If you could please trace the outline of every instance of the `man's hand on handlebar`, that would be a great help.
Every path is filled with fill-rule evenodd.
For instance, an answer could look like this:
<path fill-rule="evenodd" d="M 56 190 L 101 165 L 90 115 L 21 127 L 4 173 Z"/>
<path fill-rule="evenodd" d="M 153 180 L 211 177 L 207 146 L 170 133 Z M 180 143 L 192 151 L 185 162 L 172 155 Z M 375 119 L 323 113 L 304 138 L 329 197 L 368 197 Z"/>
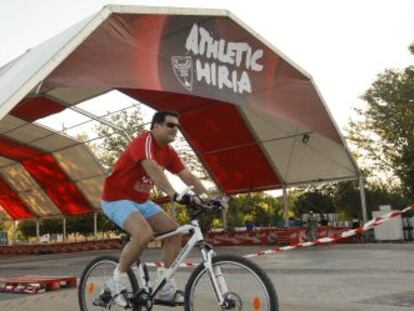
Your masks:
<path fill-rule="evenodd" d="M 209 196 L 198 195 L 187 193 L 181 194 L 175 193 L 172 200 L 180 204 L 187 205 L 194 203 L 195 204 L 200 205 L 204 203 L 208 197 Z"/>
<path fill-rule="evenodd" d="M 174 201 L 180 204 L 187 205 L 194 204 L 207 207 L 218 208 L 227 209 L 229 206 L 226 200 L 221 200 L 217 199 L 209 200 L 209 199 L 208 195 L 204 194 L 199 195 L 187 193 L 183 193 L 181 194 L 175 193 L 173 197 Z"/>
<path fill-rule="evenodd" d="M 188 193 L 182 194 L 174 193 L 173 200 L 175 202 L 180 203 L 178 204 L 188 205 L 192 203 L 193 201 L 192 197 L 194 196 Z"/>

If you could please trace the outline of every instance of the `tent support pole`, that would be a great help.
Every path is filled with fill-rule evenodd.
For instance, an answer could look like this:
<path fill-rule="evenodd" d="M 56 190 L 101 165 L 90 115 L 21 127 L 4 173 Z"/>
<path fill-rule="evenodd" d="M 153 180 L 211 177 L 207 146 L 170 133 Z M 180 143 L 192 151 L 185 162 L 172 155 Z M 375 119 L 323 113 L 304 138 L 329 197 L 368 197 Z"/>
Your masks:
<path fill-rule="evenodd" d="M 66 218 L 67 217 L 63 216 L 63 242 L 66 242 Z"/>
<path fill-rule="evenodd" d="M 228 209 L 223 209 L 222 212 L 223 228 L 224 231 L 227 232 L 228 226 L 227 216 L 228 214 Z"/>
<path fill-rule="evenodd" d="M 94 212 L 94 238 L 96 241 L 97 237 L 97 212 Z"/>
<path fill-rule="evenodd" d="M 359 177 L 359 181 L 360 193 L 361 201 L 362 215 L 364 223 L 368 221 L 367 208 L 366 203 L 366 199 L 364 183 L 364 178 L 362 175 Z"/>
<path fill-rule="evenodd" d="M 289 209 L 288 200 L 288 194 L 286 186 L 284 186 L 283 189 L 283 193 L 284 211 L 284 221 L 285 227 L 289 227 L 289 220 L 288 213 Z"/>
<path fill-rule="evenodd" d="M 97 116 L 91 113 L 76 106 L 70 106 L 68 108 L 78 113 L 88 117 L 94 120 L 104 124 L 123 134 L 127 139 L 130 143 L 133 139 L 133 137 L 129 135 L 127 131 L 123 128 L 111 122 L 110 122 L 103 118 Z"/>
<path fill-rule="evenodd" d="M 11 244 L 14 245 L 16 244 L 16 236 L 17 222 L 15 219 L 12 223 L 12 239 Z"/>
<path fill-rule="evenodd" d="M 39 243 L 40 241 L 40 221 L 37 217 L 36 222 L 36 242 Z"/>

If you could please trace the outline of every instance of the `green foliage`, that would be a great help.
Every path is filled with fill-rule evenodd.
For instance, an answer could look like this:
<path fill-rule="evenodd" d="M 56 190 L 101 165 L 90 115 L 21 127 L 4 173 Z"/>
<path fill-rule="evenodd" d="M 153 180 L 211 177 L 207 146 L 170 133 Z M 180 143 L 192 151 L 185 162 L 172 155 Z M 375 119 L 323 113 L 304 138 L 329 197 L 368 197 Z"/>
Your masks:
<path fill-rule="evenodd" d="M 68 217 L 66 221 L 67 231 L 68 234 L 72 233 L 76 233 L 84 235 L 92 235 L 94 232 L 94 214 L 87 214 L 87 215 Z M 97 231 L 100 232 L 112 231 L 113 232 L 120 232 L 121 230 L 100 211 L 97 215 Z"/>
<path fill-rule="evenodd" d="M 67 234 L 75 233 L 84 235 L 86 236 L 94 234 L 94 214 L 86 214 L 88 215 L 75 216 L 66 218 L 66 230 Z M 40 235 L 49 234 L 63 234 L 63 218 L 53 217 L 55 218 L 46 218 L 41 220 L 39 225 Z M 97 218 L 97 228 L 98 232 L 120 232 L 123 231 L 119 228 L 102 213 L 98 211 Z M 36 237 L 36 221 L 32 220 L 19 221 L 18 230 L 24 238 Z"/>
<path fill-rule="evenodd" d="M 189 214 L 188 216 L 187 208 L 183 205 L 176 203 L 167 203 L 169 204 L 164 204 L 163 207 L 167 214 L 168 214 L 176 219 L 179 225 L 183 225 L 189 223 L 190 219 Z"/>
<path fill-rule="evenodd" d="M 333 210 L 337 213 L 345 216 L 345 218 L 352 219 L 353 215 L 357 215 L 359 219 L 362 219 L 361 198 L 360 190 L 358 181 L 347 181 L 336 183 L 331 186 L 334 190 L 330 192 L 332 199 L 334 205 Z M 378 205 L 373 206 L 368 198 L 371 192 L 370 188 L 368 183 L 365 190 L 367 199 L 367 209 L 368 215 L 371 215 L 370 211 L 374 209 L 378 210 Z"/>
<path fill-rule="evenodd" d="M 47 233 L 54 234 L 61 234 L 63 230 L 63 221 L 56 218 L 45 218 L 47 219 L 43 219 L 40 223 L 40 235 Z"/>
<path fill-rule="evenodd" d="M 231 230 L 237 227 L 242 227 L 249 223 L 259 224 L 261 226 L 273 226 L 278 222 L 282 220 L 283 214 L 283 205 L 280 199 L 271 196 L 264 193 L 250 193 L 233 196 L 230 200 L 227 215 L 228 229 Z M 190 218 L 186 207 L 179 204 L 171 203 L 163 206 L 167 213 L 175 217 L 181 225 L 189 222 Z M 203 232 L 205 232 L 213 228 L 223 228 L 223 216 L 221 213 L 216 215 L 206 214 L 199 218 L 199 222 Z"/>
<path fill-rule="evenodd" d="M 295 215 L 300 218 L 301 214 L 308 213 L 311 211 L 318 213 L 335 213 L 334 200 L 332 193 L 331 188 L 323 187 L 310 187 L 307 191 L 303 191 L 298 196 L 296 200 L 294 205 Z"/>
<path fill-rule="evenodd" d="M 300 190 L 293 207 L 296 217 L 300 218 L 303 213 L 307 213 L 311 210 L 317 213 L 336 213 L 341 215 L 346 219 L 350 219 L 355 215 L 362 219 L 360 189 L 357 181 L 344 181 L 346 182 L 331 183 L 317 186 L 313 186 Z M 367 213 L 370 218 L 372 211 L 377 210 L 380 205 L 392 205 L 392 208 L 399 209 L 406 207 L 410 203 L 398 187 L 394 188 L 385 183 L 373 182 L 366 184 L 366 193 Z"/>
<path fill-rule="evenodd" d="M 283 218 L 283 204 L 281 200 L 262 192 L 258 193 L 250 193 L 233 196 L 229 202 L 229 208 L 227 218 L 229 230 L 235 227 L 245 226 L 249 222 L 253 222 L 262 226 L 272 226 L 274 225 Z"/>
<path fill-rule="evenodd" d="M 4 231 L 6 232 L 10 230 L 11 228 L 11 222 L 7 221 L 0 221 L 0 231 Z"/>
<path fill-rule="evenodd" d="M 374 172 L 387 176 L 395 176 L 394 181 L 390 179 L 393 185 L 400 183 L 402 191 L 410 198 L 414 198 L 414 83 L 414 65 L 400 70 L 388 70 L 377 76 L 376 80 L 362 97 L 367 102 L 367 108 L 356 110 L 360 116 L 360 120 L 351 122 L 348 128 L 347 138 L 359 151 L 357 156 L 366 163 L 374 168 Z"/>
<path fill-rule="evenodd" d="M 117 160 L 122 152 L 124 151 L 129 142 L 128 137 L 124 134 L 126 133 L 131 137 L 135 137 L 144 131 L 144 127 L 142 114 L 139 108 L 132 111 L 128 111 L 124 110 L 110 116 L 109 121 L 120 128 L 125 129 L 125 132 L 121 132 L 102 123 L 96 126 L 95 130 L 102 139 L 99 150 L 97 150 L 97 156 L 105 168 L 109 171 Z"/>
<path fill-rule="evenodd" d="M 24 221 L 20 221 L 18 225 L 17 230 L 20 231 L 21 235 L 25 238 L 34 237 L 36 236 L 36 222 L 32 220 L 26 220 Z"/>

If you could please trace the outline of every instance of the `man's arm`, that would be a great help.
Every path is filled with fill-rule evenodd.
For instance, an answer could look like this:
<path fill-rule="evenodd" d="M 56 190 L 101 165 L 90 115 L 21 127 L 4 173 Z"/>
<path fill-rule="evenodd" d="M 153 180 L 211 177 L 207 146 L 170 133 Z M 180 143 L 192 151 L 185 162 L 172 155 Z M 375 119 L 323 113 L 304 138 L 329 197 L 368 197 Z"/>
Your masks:
<path fill-rule="evenodd" d="M 208 194 L 208 192 L 207 190 L 198 178 L 191 173 L 188 169 L 185 169 L 183 170 L 177 174 L 184 183 L 188 186 L 194 186 L 194 191 L 198 194 L 204 194 L 202 193 Z"/>
<path fill-rule="evenodd" d="M 168 195 L 173 202 L 175 191 L 173 187 L 172 187 L 161 167 L 153 160 L 146 159 L 141 162 L 143 168 L 146 173 L 152 180 L 155 184 L 158 187 Z"/>
<path fill-rule="evenodd" d="M 203 194 L 207 194 L 208 196 L 208 192 L 207 190 L 198 178 L 191 173 L 188 169 L 183 170 L 177 174 L 184 183 L 188 186 L 194 186 L 194 190 L 198 195 Z M 224 200 L 220 200 L 220 204 L 222 208 L 226 209 L 229 207 L 228 203 Z M 195 201 L 199 204 L 202 202 Z M 198 198 L 196 198 L 196 200 L 201 200 Z"/>

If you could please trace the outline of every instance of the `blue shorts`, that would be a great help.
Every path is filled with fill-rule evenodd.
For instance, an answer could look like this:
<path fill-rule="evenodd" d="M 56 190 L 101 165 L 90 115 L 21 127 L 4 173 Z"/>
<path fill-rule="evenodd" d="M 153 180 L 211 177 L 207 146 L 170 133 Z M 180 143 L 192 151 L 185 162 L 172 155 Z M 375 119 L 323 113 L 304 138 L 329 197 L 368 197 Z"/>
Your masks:
<path fill-rule="evenodd" d="M 133 201 L 127 200 L 120 200 L 116 201 L 101 201 L 101 206 L 103 211 L 105 215 L 123 229 L 125 221 L 132 213 L 139 211 L 143 217 L 147 219 L 161 212 L 162 212 L 162 208 L 153 202 L 149 200 L 143 203 L 138 203 Z"/>

